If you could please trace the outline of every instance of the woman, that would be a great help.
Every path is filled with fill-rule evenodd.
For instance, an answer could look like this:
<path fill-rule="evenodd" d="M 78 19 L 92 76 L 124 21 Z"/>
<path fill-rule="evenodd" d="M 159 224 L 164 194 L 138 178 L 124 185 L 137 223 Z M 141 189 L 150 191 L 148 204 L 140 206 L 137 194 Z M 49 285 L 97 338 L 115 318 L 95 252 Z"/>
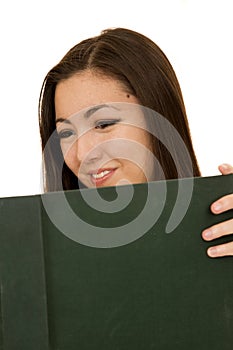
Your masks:
<path fill-rule="evenodd" d="M 42 86 L 39 108 L 40 128 L 44 154 L 45 176 L 45 191 L 74 189 L 80 187 L 111 186 L 127 183 L 139 183 L 163 178 L 170 179 L 180 177 L 200 176 L 200 172 L 193 148 L 184 104 L 180 87 L 172 67 L 165 55 L 155 43 L 141 34 L 127 29 L 118 28 L 104 31 L 98 36 L 85 40 L 73 47 L 47 75 Z M 233 233 L 233 219 L 205 230 L 202 235 L 205 240 L 210 240 Z M 211 205 L 211 211 L 216 214 L 233 208 L 233 193 L 220 199 Z M 233 241 L 224 245 L 209 248 L 208 253 L 210 257 L 233 255 Z M 224 164 L 218 168 L 222 174 L 233 173 L 233 169 L 230 165 Z M 177 137 L 174 130 L 178 131 L 187 152 L 177 147 Z M 59 182 L 60 173 L 62 179 L 60 187 Z M 188 153 L 190 162 L 186 162 Z M 160 115 L 162 122 L 158 122 Z"/>

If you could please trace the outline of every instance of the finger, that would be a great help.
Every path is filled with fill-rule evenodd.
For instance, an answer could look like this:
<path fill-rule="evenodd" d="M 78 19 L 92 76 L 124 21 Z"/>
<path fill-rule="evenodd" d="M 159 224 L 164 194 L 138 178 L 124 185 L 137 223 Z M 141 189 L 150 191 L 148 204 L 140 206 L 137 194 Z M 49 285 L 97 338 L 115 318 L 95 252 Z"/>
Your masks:
<path fill-rule="evenodd" d="M 233 194 L 230 194 L 222 197 L 218 200 L 213 203 L 212 204 L 210 208 L 211 208 L 211 210 L 214 214 L 218 214 L 228 210 L 233 209 Z"/>
<path fill-rule="evenodd" d="M 208 228 L 202 232 L 202 236 L 204 240 L 209 241 L 213 240 L 220 237 L 228 235 L 233 233 L 233 219 L 231 219 L 215 225 L 212 225 L 214 226 Z"/>
<path fill-rule="evenodd" d="M 222 175 L 225 175 L 233 173 L 233 166 L 232 166 L 229 164 L 225 163 L 220 165 L 219 164 L 218 168 Z"/>
<path fill-rule="evenodd" d="M 222 244 L 217 246 L 211 247 L 207 250 L 207 253 L 209 257 L 213 258 L 227 256 L 233 256 L 233 242 L 229 242 L 229 243 Z"/>

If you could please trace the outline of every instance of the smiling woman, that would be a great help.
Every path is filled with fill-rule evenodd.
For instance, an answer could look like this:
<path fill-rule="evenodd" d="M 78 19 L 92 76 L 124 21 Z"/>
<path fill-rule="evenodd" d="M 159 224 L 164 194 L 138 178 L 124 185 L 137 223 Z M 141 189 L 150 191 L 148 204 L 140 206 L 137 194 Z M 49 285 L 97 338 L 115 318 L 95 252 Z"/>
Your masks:
<path fill-rule="evenodd" d="M 168 130 L 159 130 L 158 124 L 155 118 L 146 118 L 147 129 L 153 134 L 156 129 L 159 137 L 150 137 L 150 146 L 163 171 L 163 178 L 169 179 L 175 178 L 179 175 L 183 177 L 196 176 L 201 175 L 193 148 L 186 114 L 180 87 L 173 69 L 166 57 L 157 45 L 149 39 L 141 34 L 127 29 L 118 28 L 116 29 L 103 31 L 100 36 L 94 37 L 83 41 L 72 48 L 63 58 L 47 75 L 44 81 L 40 101 L 40 126 L 43 151 L 46 145 L 47 151 L 44 155 L 45 169 L 45 190 L 50 191 L 59 190 L 57 180 L 61 173 L 60 165 L 63 167 L 62 180 L 63 188 L 68 189 L 79 188 L 77 177 L 77 169 L 72 170 L 75 165 L 69 166 L 65 160 L 64 167 L 62 162 L 63 158 L 61 144 L 55 140 L 51 145 L 47 145 L 48 141 L 56 128 L 55 120 L 61 118 L 66 119 L 75 113 L 79 112 L 83 109 L 108 102 L 115 102 L 139 104 L 159 113 L 178 131 L 186 147 L 192 162 L 192 167 L 187 165 L 186 156 L 174 148 L 176 141 Z M 161 178 L 161 173 L 154 169 L 157 180 Z M 172 157 L 167 148 L 174 149 L 175 153 Z M 167 141 L 166 146 L 160 141 L 161 137 Z M 122 138 L 122 134 L 117 136 Z"/>
<path fill-rule="evenodd" d="M 194 151 L 181 90 L 173 68 L 165 55 L 155 43 L 141 34 L 127 29 L 118 28 L 103 31 L 99 36 L 87 39 L 73 47 L 53 69 L 46 76 L 42 87 L 39 108 L 40 127 L 45 169 L 45 191 L 76 189 L 82 187 L 93 187 L 114 186 L 127 183 L 140 183 L 154 180 L 201 176 Z M 219 224 L 203 232 L 203 238 L 210 240 L 233 232 L 233 220 Z M 233 195 L 222 198 L 212 206 L 212 211 L 217 214 L 223 211 L 233 208 Z M 233 242 L 208 250 L 210 256 L 233 255 Z M 232 166 L 220 166 L 220 170 L 224 175 L 233 172 Z M 217 204 L 222 204 L 221 210 Z"/>
<path fill-rule="evenodd" d="M 135 107 L 133 114 L 126 110 L 124 102 L 129 101 L 134 104 L 139 104 L 137 98 L 126 93 L 119 82 L 114 79 L 95 74 L 91 71 L 87 70 L 77 74 L 58 84 L 55 95 L 55 103 L 57 131 L 65 163 L 83 184 L 88 187 L 105 186 L 111 186 L 126 183 L 140 183 L 153 180 L 153 170 L 151 158 L 148 150 L 152 151 L 150 136 L 146 130 L 146 124 L 142 114 L 137 112 Z M 74 112 L 85 110 L 77 115 Z M 117 105 L 113 103 L 119 101 L 123 102 Z M 96 107 L 87 108 L 92 105 Z M 78 99 L 73 97 L 78 95 Z M 111 104 L 106 104 L 111 100 Z"/>

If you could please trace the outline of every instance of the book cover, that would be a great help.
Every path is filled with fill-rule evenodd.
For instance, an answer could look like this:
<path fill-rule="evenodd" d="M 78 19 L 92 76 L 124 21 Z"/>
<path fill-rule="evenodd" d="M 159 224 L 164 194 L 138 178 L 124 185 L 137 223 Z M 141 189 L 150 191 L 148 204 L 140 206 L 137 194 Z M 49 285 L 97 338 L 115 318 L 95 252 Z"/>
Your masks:
<path fill-rule="evenodd" d="M 21 349 L 50 349 L 54 350 L 93 349 L 109 350 L 114 349 L 156 349 L 160 350 L 179 349 L 199 349 L 224 350 L 233 349 L 233 257 L 211 259 L 206 254 L 206 250 L 212 243 L 203 241 L 201 235 L 202 229 L 233 217 L 233 210 L 220 215 L 211 214 L 210 207 L 212 202 L 224 195 L 233 192 L 233 175 L 220 176 L 163 181 L 113 188 L 89 189 L 51 193 L 35 196 L 1 199 L 0 244 L 1 312 L 0 349 L 8 350 Z M 233 238 L 229 236 L 218 240 L 219 244 Z"/>

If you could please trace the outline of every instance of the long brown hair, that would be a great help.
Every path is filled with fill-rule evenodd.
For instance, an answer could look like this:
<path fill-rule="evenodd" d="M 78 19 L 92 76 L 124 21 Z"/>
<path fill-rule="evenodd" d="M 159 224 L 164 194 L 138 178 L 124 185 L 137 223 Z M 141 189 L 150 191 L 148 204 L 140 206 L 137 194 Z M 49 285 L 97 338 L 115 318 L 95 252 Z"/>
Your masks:
<path fill-rule="evenodd" d="M 179 161 L 178 168 L 164 144 L 157 138 L 153 138 L 153 146 L 154 152 L 163 170 L 166 179 L 176 178 L 178 174 L 183 177 L 200 176 L 200 173 L 193 147 L 183 99 L 179 83 L 172 67 L 166 56 L 156 44 L 148 38 L 141 34 L 131 30 L 122 28 L 104 30 L 99 36 L 84 40 L 71 48 L 58 64 L 48 72 L 44 80 L 41 91 L 39 103 L 39 118 L 42 147 L 44 154 L 45 191 L 60 191 L 58 178 L 62 172 L 62 182 L 64 190 L 78 188 L 78 179 L 65 164 L 58 139 L 54 138 L 52 142 L 47 143 L 56 129 L 55 120 L 55 110 L 54 99 L 56 86 L 61 81 L 70 77 L 76 73 L 87 69 L 91 69 L 120 81 L 128 91 L 138 99 L 141 105 L 159 113 L 164 117 L 176 128 L 184 142 L 192 162 L 192 169 L 187 165 L 182 153 L 178 153 L 176 157 Z M 167 135 L 168 141 L 172 144 L 173 140 L 169 140 L 170 135 Z"/>

